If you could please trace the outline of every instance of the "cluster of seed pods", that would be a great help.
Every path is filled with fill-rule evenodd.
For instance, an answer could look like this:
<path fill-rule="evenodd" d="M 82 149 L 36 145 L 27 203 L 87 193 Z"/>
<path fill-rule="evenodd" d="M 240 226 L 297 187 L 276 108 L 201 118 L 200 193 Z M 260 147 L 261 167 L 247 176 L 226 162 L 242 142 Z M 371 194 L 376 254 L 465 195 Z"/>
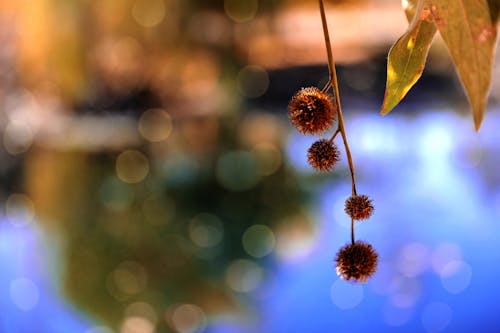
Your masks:
<path fill-rule="evenodd" d="M 351 242 L 342 247 L 338 252 L 335 261 L 337 274 L 342 278 L 348 281 L 358 282 L 364 282 L 376 272 L 378 260 L 378 255 L 371 245 L 362 241 L 355 241 L 354 232 L 355 221 L 367 220 L 373 213 L 374 207 L 371 199 L 366 195 L 357 195 L 354 172 L 354 165 L 348 144 L 340 100 L 337 78 L 324 7 L 323 0 L 319 0 L 320 10 L 325 41 L 328 57 L 330 80 L 322 90 L 316 87 L 308 87 L 300 89 L 292 98 L 288 106 L 288 114 L 291 122 L 301 134 L 318 136 L 328 130 L 336 123 L 338 128 L 329 139 L 320 138 L 313 143 L 307 152 L 307 159 L 310 165 L 318 171 L 325 172 L 333 170 L 340 160 L 340 151 L 333 141 L 340 132 L 348 161 L 351 176 L 352 192 L 345 202 L 345 212 L 351 219 Z M 329 89 L 333 89 L 333 95 L 328 93 Z"/>

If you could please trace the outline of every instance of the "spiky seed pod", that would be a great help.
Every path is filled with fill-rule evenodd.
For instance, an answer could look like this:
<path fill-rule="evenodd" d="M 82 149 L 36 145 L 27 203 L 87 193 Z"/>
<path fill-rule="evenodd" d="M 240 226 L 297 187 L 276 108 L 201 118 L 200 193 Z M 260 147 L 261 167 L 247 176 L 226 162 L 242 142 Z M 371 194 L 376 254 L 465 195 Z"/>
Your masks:
<path fill-rule="evenodd" d="M 292 123 L 298 130 L 301 134 L 318 134 L 328 129 L 332 124 L 335 119 L 336 111 L 331 96 L 315 87 L 306 87 L 308 88 L 303 88 L 294 95 L 288 106 L 288 111 L 289 117 Z"/>
<path fill-rule="evenodd" d="M 320 139 L 312 144 L 308 151 L 307 155 L 309 164 L 314 168 L 320 171 L 328 171 L 332 169 L 337 163 L 340 159 L 340 153 L 336 145 L 329 141 L 324 139 Z"/>
<path fill-rule="evenodd" d="M 378 255 L 371 245 L 357 240 L 354 244 L 348 244 L 340 249 L 335 260 L 336 262 L 336 270 L 338 275 L 342 278 L 348 281 L 353 279 L 353 282 L 366 282 L 368 278 L 374 274 L 377 268 L 378 260 Z"/>
<path fill-rule="evenodd" d="M 363 195 L 353 195 L 348 198 L 345 202 L 345 213 L 355 220 L 361 220 L 368 219 L 372 214 L 374 210 L 374 206 L 372 204 L 372 200 L 367 197 L 369 196 Z"/>

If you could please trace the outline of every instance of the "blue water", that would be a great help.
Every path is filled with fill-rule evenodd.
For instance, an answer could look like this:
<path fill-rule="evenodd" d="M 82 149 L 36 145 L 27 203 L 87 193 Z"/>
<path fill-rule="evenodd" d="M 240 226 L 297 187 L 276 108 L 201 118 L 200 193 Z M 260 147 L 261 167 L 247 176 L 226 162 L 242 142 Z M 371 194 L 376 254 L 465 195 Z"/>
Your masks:
<path fill-rule="evenodd" d="M 371 243 L 380 255 L 380 266 L 374 277 L 365 284 L 353 284 L 340 280 L 335 273 L 333 260 L 338 249 L 350 240 L 349 221 L 343 212 L 343 203 L 350 192 L 348 169 L 344 159 L 332 177 L 326 178 L 318 188 L 311 214 L 316 221 L 315 231 L 301 251 L 278 259 L 278 266 L 267 274 L 265 281 L 251 297 L 257 305 L 244 317 L 215 319 L 205 331 L 213 333 L 352 332 L 500 332 L 500 287 L 496 284 L 500 279 L 500 176 L 498 164 L 500 160 L 500 110 L 489 110 L 480 133 L 474 132 L 471 118 L 458 116 L 449 110 L 432 110 L 422 115 L 409 117 L 395 113 L 383 118 L 374 113 L 347 115 L 346 123 L 357 174 L 358 193 L 367 194 L 374 200 L 376 211 L 370 220 L 356 224 L 356 237 Z M 48 274 L 55 269 L 47 266 L 47 239 L 34 227 L 19 228 L 0 221 L 0 332 L 84 333 L 95 325 L 64 301 L 57 288 L 57 278 Z M 290 132 L 286 157 L 295 169 L 306 179 L 313 174 L 305 160 L 305 152 L 314 139 Z"/>
<path fill-rule="evenodd" d="M 0 333 L 84 333 L 92 326 L 91 322 L 65 302 L 57 286 L 57 277 L 49 275 L 54 272 L 54 267 L 49 267 L 50 261 L 46 259 L 50 256 L 49 250 L 51 246 L 46 243 L 47 240 L 36 227 L 27 225 L 19 226 L 10 224 L 5 217 L 0 222 L 0 328 Z"/>
<path fill-rule="evenodd" d="M 225 321 L 210 332 L 339 332 L 500 332 L 500 287 L 497 283 L 500 276 L 500 176 L 498 164 L 500 160 L 500 110 L 490 110 L 479 133 L 474 132 L 472 120 L 447 111 L 435 111 L 409 118 L 394 113 L 386 117 L 362 114 L 347 117 L 346 123 L 356 167 L 358 194 L 368 194 L 374 201 L 377 210 L 371 219 L 356 225 L 356 237 L 369 242 L 377 249 L 380 259 L 379 270 L 367 284 L 347 283 L 336 276 L 333 261 L 338 249 L 350 239 L 350 222 L 343 212 L 343 202 L 350 193 L 348 169 L 344 161 L 334 176 L 323 183 L 312 211 L 318 222 L 316 241 L 307 255 L 283 262 L 272 275 L 260 298 L 258 314 L 239 322 Z M 292 133 L 289 139 L 288 159 L 305 176 L 311 171 L 303 154 L 314 140 Z"/>

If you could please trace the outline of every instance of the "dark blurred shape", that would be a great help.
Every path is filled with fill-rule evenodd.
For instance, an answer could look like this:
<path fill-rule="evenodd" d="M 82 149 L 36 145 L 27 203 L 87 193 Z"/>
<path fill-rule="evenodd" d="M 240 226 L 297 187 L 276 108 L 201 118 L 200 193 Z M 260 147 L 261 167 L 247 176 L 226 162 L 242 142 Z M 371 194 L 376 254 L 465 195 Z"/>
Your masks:
<path fill-rule="evenodd" d="M 348 64 L 339 64 L 337 68 L 342 104 L 347 110 L 359 109 L 381 105 L 385 88 L 387 59 L 385 53 L 376 53 L 374 56 L 363 62 Z M 423 109 L 432 105 L 452 103 L 459 106 L 466 102 L 466 98 L 462 91 L 458 81 L 452 70 L 448 66 L 450 60 L 440 55 L 431 54 L 428 68 L 423 74 L 418 84 L 416 84 L 401 103 L 401 110 L 418 104 Z M 267 90 L 262 96 L 246 99 L 247 103 L 254 107 L 267 109 L 283 113 L 282 107 L 287 104 L 298 89 L 312 85 L 321 88 L 326 84 L 328 77 L 328 70 L 326 65 L 311 65 L 281 69 L 268 70 L 269 86 Z"/>
<path fill-rule="evenodd" d="M 497 22 L 500 12 L 500 4 L 498 1 L 494 0 L 488 0 L 488 4 L 490 8 L 491 18 L 493 22 Z"/>
<path fill-rule="evenodd" d="M 37 215 L 48 221 L 54 221 L 52 227 L 62 232 L 66 241 L 65 285 L 71 299 L 113 327 L 129 324 L 125 315 L 128 304 L 141 301 L 148 305 L 159 319 L 152 321 L 147 317 L 139 316 L 161 331 L 166 330 L 171 321 L 164 321 L 162 314 L 171 306 L 183 304 L 203 317 L 223 311 L 239 311 L 233 293 L 246 293 L 257 288 L 263 278 L 264 267 L 271 262 L 266 258 L 274 249 L 274 229 L 279 221 L 296 214 L 303 204 L 303 199 L 294 182 L 294 177 L 286 167 L 273 161 L 282 159 L 280 149 L 271 141 L 248 147 L 238 144 L 234 129 L 215 119 L 187 119 L 182 121 L 177 120 L 169 141 L 159 143 L 170 147 L 168 154 L 155 152 L 153 146 L 143 145 L 120 152 L 104 152 L 96 153 L 47 150 L 42 148 L 32 149 L 28 159 L 27 182 L 30 197 L 36 203 Z M 219 124 L 214 132 L 198 131 L 209 123 Z M 224 145 L 225 149 L 205 150 L 213 139 L 215 148 Z M 194 139 L 198 146 L 182 146 Z M 191 126 L 197 126 L 197 131 L 190 132 Z M 253 273 L 256 280 L 246 280 Z M 181 139 L 176 148 L 171 144 Z M 287 199 L 281 200 L 284 192 Z"/>

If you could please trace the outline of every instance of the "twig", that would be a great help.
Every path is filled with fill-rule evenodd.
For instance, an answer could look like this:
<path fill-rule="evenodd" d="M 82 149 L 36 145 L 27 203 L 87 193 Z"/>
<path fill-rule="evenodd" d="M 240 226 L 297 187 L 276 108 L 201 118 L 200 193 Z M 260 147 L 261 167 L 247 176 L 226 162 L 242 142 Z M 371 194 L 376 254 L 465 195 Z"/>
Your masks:
<path fill-rule="evenodd" d="M 347 138 L 345 128 L 339 92 L 337 76 L 329 34 L 323 0 L 319 0 L 320 9 L 322 24 L 327 52 L 329 72 L 329 80 L 323 91 L 326 92 L 329 88 L 333 86 L 335 103 L 337 108 L 338 118 L 338 128 L 330 140 L 332 142 L 340 130 L 344 144 L 349 166 L 351 178 L 352 190 L 352 195 L 357 195 L 354 169 L 354 165 Z M 355 241 L 354 230 L 354 219 L 351 218 L 351 241 L 353 245 Z"/>

